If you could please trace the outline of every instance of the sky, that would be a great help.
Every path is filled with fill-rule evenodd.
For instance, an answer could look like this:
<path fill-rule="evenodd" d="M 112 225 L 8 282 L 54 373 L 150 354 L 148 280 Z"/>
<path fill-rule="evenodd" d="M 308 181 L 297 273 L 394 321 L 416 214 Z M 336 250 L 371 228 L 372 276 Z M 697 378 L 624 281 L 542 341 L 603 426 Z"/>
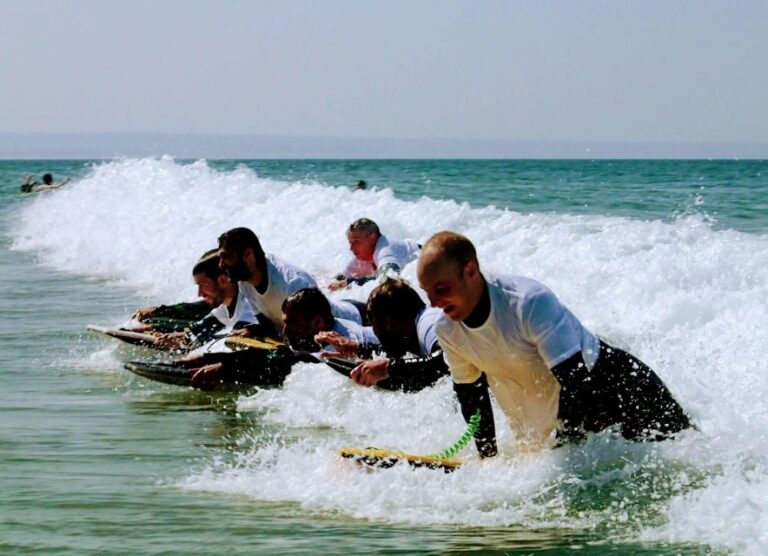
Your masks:
<path fill-rule="evenodd" d="M 494 1 L 418 0 L 375 2 L 366 0 L 196 1 L 0 0 L 0 133 L 148 133 L 442 139 L 508 141 L 768 143 L 768 2 L 691 0 L 597 1 Z"/>

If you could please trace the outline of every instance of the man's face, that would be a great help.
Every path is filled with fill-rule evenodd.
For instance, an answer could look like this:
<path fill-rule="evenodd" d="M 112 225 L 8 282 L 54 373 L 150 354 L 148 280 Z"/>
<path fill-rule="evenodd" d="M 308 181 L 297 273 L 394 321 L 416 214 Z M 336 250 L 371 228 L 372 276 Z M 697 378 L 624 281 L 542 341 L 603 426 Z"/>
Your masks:
<path fill-rule="evenodd" d="M 374 333 L 379 340 L 384 351 L 391 357 L 399 357 L 405 355 L 408 349 L 408 334 L 407 325 L 396 321 L 388 316 L 382 317 L 371 315 L 371 322 Z"/>
<path fill-rule="evenodd" d="M 356 230 L 352 231 L 347 231 L 347 237 L 350 248 L 356 259 L 368 262 L 372 261 L 378 236 L 374 233 L 361 230 Z"/>
<path fill-rule="evenodd" d="M 283 334 L 288 341 L 292 349 L 299 350 L 313 351 L 319 348 L 314 339 L 315 334 L 321 330 L 315 330 L 314 319 L 306 319 L 290 309 L 282 313 L 283 329 Z"/>
<path fill-rule="evenodd" d="M 441 308 L 450 319 L 456 321 L 464 320 L 469 316 L 479 300 L 473 287 L 473 279 L 479 271 L 473 262 L 466 263 L 463 267 L 452 261 L 441 261 L 434 257 L 429 261 L 419 261 L 418 276 L 420 284 L 427 294 L 432 306 Z"/>
<path fill-rule="evenodd" d="M 235 283 L 242 281 L 247 281 L 251 279 L 251 273 L 242 256 L 235 250 L 230 248 L 220 247 L 218 253 L 220 260 L 219 267 L 227 273 L 231 281 Z"/>
<path fill-rule="evenodd" d="M 225 290 L 221 286 L 217 280 L 212 279 L 203 273 L 200 273 L 193 276 L 195 284 L 198 286 L 198 296 L 204 299 L 206 303 L 212 307 L 216 307 L 223 303 L 225 298 Z"/>

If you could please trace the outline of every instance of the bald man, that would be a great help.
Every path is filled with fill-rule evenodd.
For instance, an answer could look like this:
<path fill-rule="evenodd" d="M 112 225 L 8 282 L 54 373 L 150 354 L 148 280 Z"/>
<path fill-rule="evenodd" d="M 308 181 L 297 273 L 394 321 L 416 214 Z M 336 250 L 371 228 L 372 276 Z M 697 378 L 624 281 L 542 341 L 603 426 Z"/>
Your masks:
<path fill-rule="evenodd" d="M 656 374 L 635 357 L 600 340 L 571 313 L 546 286 L 532 279 L 520 276 L 495 276 L 481 273 L 474 246 L 465 236 L 451 232 L 439 232 L 423 246 L 417 269 L 418 278 L 432 305 L 444 311 L 437 325 L 437 336 L 451 372 L 464 417 L 468 420 L 477 410 L 481 410 L 481 425 L 475 438 L 481 457 L 496 455 L 495 431 L 488 387 L 505 413 L 518 441 L 535 448 L 582 437 L 588 432 L 597 432 L 614 425 L 619 426 L 624 437 L 634 440 L 660 440 L 691 426 L 689 419 Z"/>

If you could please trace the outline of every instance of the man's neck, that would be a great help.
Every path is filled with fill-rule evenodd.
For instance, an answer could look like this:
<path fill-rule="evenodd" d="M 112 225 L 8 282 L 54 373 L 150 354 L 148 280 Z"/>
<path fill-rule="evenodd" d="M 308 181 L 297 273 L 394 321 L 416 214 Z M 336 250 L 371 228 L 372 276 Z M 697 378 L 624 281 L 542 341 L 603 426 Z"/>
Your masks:
<path fill-rule="evenodd" d="M 462 321 L 468 328 L 477 328 L 486 322 L 490 314 L 491 306 L 489 291 L 486 281 L 481 275 L 483 291 L 477 304 L 468 317 Z"/>
<path fill-rule="evenodd" d="M 260 278 L 258 283 L 251 281 L 258 293 L 262 295 L 266 293 L 269 285 L 269 276 L 268 276 L 266 260 L 259 270 Z"/>

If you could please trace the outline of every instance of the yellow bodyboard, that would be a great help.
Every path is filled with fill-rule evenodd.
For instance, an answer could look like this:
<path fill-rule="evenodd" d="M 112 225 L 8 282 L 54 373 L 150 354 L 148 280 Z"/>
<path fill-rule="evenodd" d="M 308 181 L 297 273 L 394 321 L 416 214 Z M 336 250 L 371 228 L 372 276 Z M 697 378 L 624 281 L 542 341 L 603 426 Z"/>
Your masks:
<path fill-rule="evenodd" d="M 353 460 L 362 465 L 366 465 L 374 467 L 387 468 L 391 467 L 401 461 L 405 462 L 414 467 L 426 467 L 432 469 L 437 469 L 449 472 L 456 470 L 464 464 L 461 460 L 443 459 L 428 456 L 411 454 L 395 450 L 391 450 L 374 448 L 341 448 L 337 452 L 341 457 Z"/>
<path fill-rule="evenodd" d="M 271 350 L 288 346 L 284 343 L 271 338 L 253 338 L 249 337 L 229 336 L 224 341 L 225 345 L 231 349 L 236 350 L 250 349 Z"/>

